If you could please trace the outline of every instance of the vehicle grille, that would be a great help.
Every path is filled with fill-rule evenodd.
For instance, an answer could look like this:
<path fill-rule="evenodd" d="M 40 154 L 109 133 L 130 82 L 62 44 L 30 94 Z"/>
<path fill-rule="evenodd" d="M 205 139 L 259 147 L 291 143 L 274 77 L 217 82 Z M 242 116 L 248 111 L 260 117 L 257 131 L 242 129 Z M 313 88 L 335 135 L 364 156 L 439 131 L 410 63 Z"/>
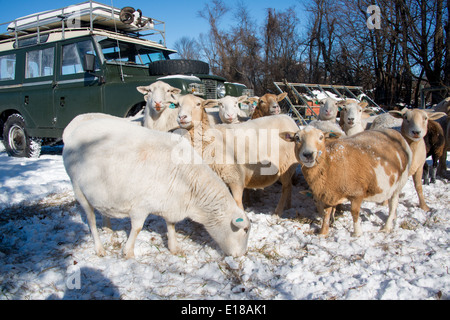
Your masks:
<path fill-rule="evenodd" d="M 216 99 L 217 97 L 217 82 L 216 80 L 206 79 L 202 79 L 203 84 L 205 85 L 206 95 L 206 99 Z"/>

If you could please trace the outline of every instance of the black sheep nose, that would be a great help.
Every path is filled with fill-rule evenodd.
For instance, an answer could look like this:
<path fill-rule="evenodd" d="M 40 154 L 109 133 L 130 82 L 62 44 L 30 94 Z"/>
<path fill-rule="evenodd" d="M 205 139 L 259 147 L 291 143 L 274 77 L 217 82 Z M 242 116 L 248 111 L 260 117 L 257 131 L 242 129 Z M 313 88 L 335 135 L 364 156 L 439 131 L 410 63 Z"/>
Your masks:
<path fill-rule="evenodd" d="M 304 158 L 308 160 L 312 160 L 313 158 L 313 154 L 312 152 L 308 153 L 304 152 L 306 153 L 303 153 Z"/>

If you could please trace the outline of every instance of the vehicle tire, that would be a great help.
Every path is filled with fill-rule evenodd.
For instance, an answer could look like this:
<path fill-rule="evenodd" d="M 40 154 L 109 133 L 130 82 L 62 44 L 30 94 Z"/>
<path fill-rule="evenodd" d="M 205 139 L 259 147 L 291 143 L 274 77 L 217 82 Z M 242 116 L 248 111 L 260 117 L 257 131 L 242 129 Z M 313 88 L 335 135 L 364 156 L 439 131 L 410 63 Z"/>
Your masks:
<path fill-rule="evenodd" d="M 9 116 L 4 125 L 3 132 L 3 142 L 7 153 L 11 156 L 16 157 L 20 157 L 37 158 L 40 156 L 42 140 L 40 139 L 29 137 L 29 136 L 26 130 L 24 118 L 19 114 L 13 114 Z"/>
<path fill-rule="evenodd" d="M 209 64 L 205 62 L 197 60 L 188 60 L 181 59 L 177 60 L 165 60 L 155 61 L 149 64 L 149 74 L 153 76 L 158 75 L 173 75 L 180 74 L 184 75 L 199 74 L 209 74 Z"/>

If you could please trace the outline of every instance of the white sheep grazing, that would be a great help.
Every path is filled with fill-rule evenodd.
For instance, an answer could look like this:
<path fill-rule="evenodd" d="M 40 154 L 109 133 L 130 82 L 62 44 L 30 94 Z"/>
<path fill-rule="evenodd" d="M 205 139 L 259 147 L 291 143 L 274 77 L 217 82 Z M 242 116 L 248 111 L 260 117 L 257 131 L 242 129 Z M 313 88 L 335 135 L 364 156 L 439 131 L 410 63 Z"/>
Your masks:
<path fill-rule="evenodd" d="M 428 124 L 428 120 L 434 120 L 446 115 L 445 113 L 439 112 L 428 112 L 424 110 L 416 109 L 408 110 L 410 109 L 404 109 L 401 111 L 392 110 L 388 112 L 396 118 L 400 118 L 403 119 L 401 127 L 401 134 L 408 143 L 413 153 L 413 159 L 409 174 L 412 175 L 416 191 L 419 198 L 419 207 L 426 211 L 430 210 L 425 201 L 422 188 L 422 177 L 424 164 L 426 160 L 426 155 L 427 153 L 424 138 L 427 133 Z"/>
<path fill-rule="evenodd" d="M 243 208 L 242 197 L 245 188 L 254 189 L 261 189 L 271 185 L 280 180 L 282 187 L 282 194 L 275 211 L 276 214 L 281 215 L 285 207 L 290 205 L 292 184 L 291 179 L 298 165 L 293 150 L 293 144 L 280 139 L 279 132 L 289 129 L 294 130 L 299 129 L 293 119 L 286 115 L 267 116 L 237 124 L 226 125 L 222 124 L 211 127 L 208 118 L 204 109 L 208 106 L 208 102 L 192 95 L 187 95 L 179 98 L 179 123 L 182 128 L 189 130 L 192 145 L 202 156 L 204 161 L 209 164 L 229 187 L 235 200 L 239 207 Z"/>
<path fill-rule="evenodd" d="M 365 101 L 361 102 L 357 102 L 352 100 L 348 101 L 343 101 L 338 103 L 338 106 L 341 106 L 341 113 L 340 118 L 341 118 L 340 122 L 343 129 L 347 136 L 350 136 L 363 131 L 366 129 L 366 124 L 362 117 L 363 112 L 365 112 L 365 107 L 369 104 Z"/>
<path fill-rule="evenodd" d="M 295 154 L 302 167 L 302 172 L 311 190 L 315 200 L 318 201 L 318 209 L 325 212 L 320 234 L 327 235 L 329 231 L 329 223 L 332 210 L 337 205 L 346 201 L 351 201 L 351 210 L 354 226 L 353 236 L 362 235 L 359 216 L 360 208 L 362 201 L 381 202 L 389 199 L 389 216 L 383 229 L 386 233 L 392 230 L 401 189 L 406 184 L 412 159 L 412 153 L 410 148 L 399 132 L 389 129 L 377 131 L 365 131 L 350 137 L 328 140 L 328 135 L 315 128 L 309 126 L 302 130 L 295 132 L 285 132 L 280 135 L 287 141 L 295 141 Z"/>
<path fill-rule="evenodd" d="M 81 121 L 75 118 L 63 135 L 65 145 L 63 153 L 64 165 L 73 185 L 75 197 L 85 211 L 93 239 L 96 253 L 100 256 L 106 255 L 99 237 L 95 220 L 94 208 L 103 215 L 115 218 L 129 217 L 131 221 L 131 231 L 123 251 L 127 258 L 133 257 L 135 240 L 149 214 L 159 215 L 166 220 L 168 232 L 168 247 L 173 254 L 179 251 L 175 230 L 175 223 L 187 218 L 204 225 L 211 236 L 226 254 L 236 256 L 243 255 L 246 251 L 250 222 L 243 210 L 237 206 L 226 186 L 208 166 L 202 162 L 200 156 L 195 153 L 187 140 L 177 135 L 148 129 L 131 124 L 123 119 L 103 118 L 85 119 Z M 178 154 L 181 149 L 197 158 L 193 163 L 186 163 Z"/>
<path fill-rule="evenodd" d="M 178 127 L 177 120 L 178 112 L 175 108 L 176 98 L 181 92 L 181 90 L 173 87 L 162 81 L 158 81 L 148 86 L 140 86 L 136 88 L 140 93 L 144 94 L 144 98 L 147 104 L 144 110 L 144 117 L 143 126 L 147 128 L 162 131 L 170 131 Z"/>
<path fill-rule="evenodd" d="M 318 120 L 325 121 L 337 122 L 336 121 L 338 111 L 337 100 L 336 100 L 332 98 L 328 98 L 324 100 L 324 104 L 320 107 L 319 115 L 318 116 Z"/>

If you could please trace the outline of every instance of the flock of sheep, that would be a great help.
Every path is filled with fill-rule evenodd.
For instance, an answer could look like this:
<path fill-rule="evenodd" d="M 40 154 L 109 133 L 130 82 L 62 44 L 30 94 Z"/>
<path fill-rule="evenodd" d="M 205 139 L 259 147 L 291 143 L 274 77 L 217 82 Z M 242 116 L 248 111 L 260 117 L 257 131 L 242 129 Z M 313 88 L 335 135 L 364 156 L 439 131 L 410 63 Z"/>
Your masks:
<path fill-rule="evenodd" d="M 392 230 L 400 193 L 409 176 L 413 176 L 421 209 L 428 210 L 422 191 L 422 173 L 428 151 L 439 156 L 446 153 L 444 129 L 427 131 L 432 119 L 444 117 L 447 143 L 450 130 L 446 126 L 448 120 L 450 101 L 439 108 L 446 112 L 427 112 L 418 109 L 397 111 L 375 117 L 363 116 L 366 103 L 350 99 L 343 101 L 326 100 L 317 119 L 301 130 L 291 117 L 281 114 L 278 102 L 286 97 L 286 93 L 278 95 L 266 94 L 260 98 L 228 97 L 217 100 L 205 100 L 191 94 L 181 95 L 181 90 L 159 81 L 136 89 L 143 94 L 147 103 L 142 113 L 133 118 L 125 119 L 98 113 L 80 115 L 69 124 L 63 134 L 64 145 L 63 158 L 66 170 L 71 180 L 76 198 L 86 213 L 97 256 L 106 255 L 97 230 L 94 210 L 101 212 L 105 227 L 110 226 L 109 218 L 130 217 L 131 231 L 123 250 L 127 258 L 133 257 L 135 241 L 149 213 L 163 217 L 167 223 L 169 251 L 175 253 L 180 251 L 175 230 L 175 223 L 187 218 L 202 224 L 226 255 L 239 256 L 246 253 L 251 224 L 244 210 L 243 201 L 245 190 L 266 188 L 278 181 L 282 184 L 281 197 L 274 211 L 279 215 L 291 204 L 292 178 L 299 164 L 313 196 L 319 213 L 324 216 L 320 234 L 327 235 L 336 206 L 350 200 L 355 236 L 361 235 L 359 212 L 362 201 L 389 202 L 389 216 L 383 230 L 388 232 Z M 394 125 L 402 126 L 399 130 L 383 129 Z M 341 126 L 336 119 L 339 107 Z M 238 106 L 245 103 L 249 108 L 244 110 Z M 392 120 L 392 116 L 401 119 L 399 124 Z"/>

